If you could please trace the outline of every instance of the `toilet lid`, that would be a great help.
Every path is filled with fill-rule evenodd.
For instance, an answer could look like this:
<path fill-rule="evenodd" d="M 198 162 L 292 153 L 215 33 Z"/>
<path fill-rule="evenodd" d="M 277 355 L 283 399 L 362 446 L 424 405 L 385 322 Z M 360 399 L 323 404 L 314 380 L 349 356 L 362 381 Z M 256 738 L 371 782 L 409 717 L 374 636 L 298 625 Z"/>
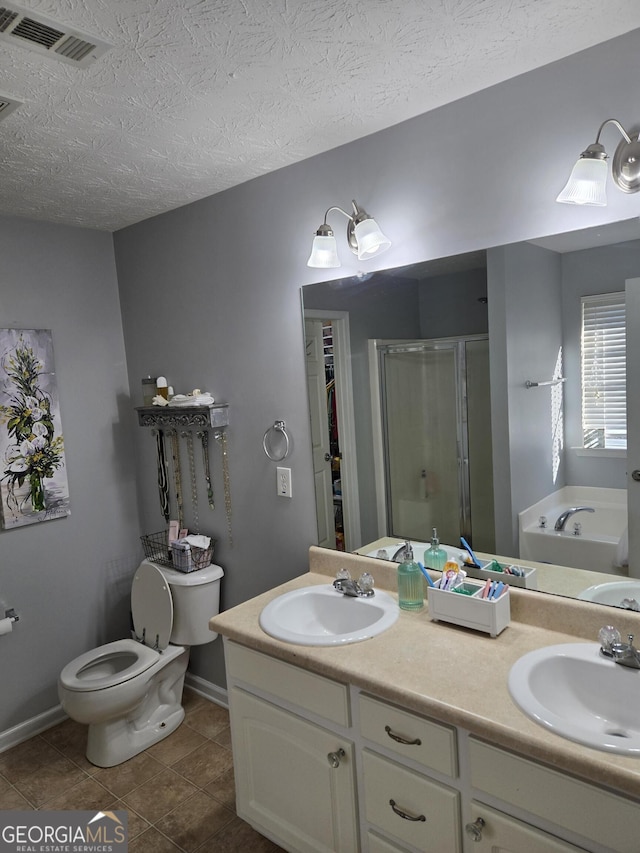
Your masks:
<path fill-rule="evenodd" d="M 173 601 L 169 585 L 165 577 L 159 568 L 145 560 L 140 566 L 134 576 L 131 593 L 132 614 L 135 633 L 138 640 L 142 641 L 144 636 L 144 644 L 152 648 L 164 649 L 168 646 L 173 626 Z"/>

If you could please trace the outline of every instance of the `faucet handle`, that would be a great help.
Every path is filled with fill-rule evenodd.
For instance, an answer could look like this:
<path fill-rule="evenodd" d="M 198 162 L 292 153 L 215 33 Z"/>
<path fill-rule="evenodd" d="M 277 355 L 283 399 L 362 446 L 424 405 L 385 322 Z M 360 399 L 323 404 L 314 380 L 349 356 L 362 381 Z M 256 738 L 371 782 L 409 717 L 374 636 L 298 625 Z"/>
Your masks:
<path fill-rule="evenodd" d="M 373 577 L 369 572 L 365 572 L 359 577 L 358 584 L 363 594 L 367 594 L 372 592 L 375 582 Z"/>
<path fill-rule="evenodd" d="M 601 628 L 598 634 L 598 638 L 600 642 L 601 648 L 604 652 L 611 652 L 611 647 L 615 644 L 619 644 L 621 641 L 621 636 L 619 631 L 613 626 L 606 626 Z"/>
<path fill-rule="evenodd" d="M 351 580 L 351 575 L 348 569 L 342 567 L 336 574 L 336 580 Z"/>

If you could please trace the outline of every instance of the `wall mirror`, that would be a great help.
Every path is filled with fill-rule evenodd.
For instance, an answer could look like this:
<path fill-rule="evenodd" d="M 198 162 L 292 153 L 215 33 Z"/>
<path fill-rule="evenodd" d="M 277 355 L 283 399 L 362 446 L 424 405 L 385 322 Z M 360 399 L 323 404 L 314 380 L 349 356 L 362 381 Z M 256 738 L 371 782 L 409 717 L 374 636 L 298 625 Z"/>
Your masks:
<path fill-rule="evenodd" d="M 636 512 L 636 497 L 626 468 L 640 448 L 632 447 L 636 414 L 628 405 L 630 448 L 583 449 L 581 379 L 582 297 L 615 292 L 627 294 L 627 325 L 639 314 L 629 309 L 640 285 L 640 223 L 635 219 L 531 241 L 302 287 L 302 297 L 319 544 L 362 553 L 385 536 L 427 543 L 435 526 L 443 542 L 457 547 L 463 534 L 476 551 L 555 564 L 534 537 L 527 538 L 539 551 L 522 553 L 520 524 L 539 527 L 538 501 L 548 513 L 549 539 L 570 539 L 572 566 L 539 574 L 537 590 L 615 604 L 640 601 L 640 566 L 626 565 L 629 551 L 626 536 L 628 516 Z M 616 511 L 598 502 L 596 513 L 572 514 L 561 537 L 552 531 L 561 509 L 607 499 Z M 627 382 L 640 398 L 640 361 L 632 357 L 630 326 L 627 330 Z M 607 538 L 616 556 L 600 555 L 594 541 Z M 593 597 L 583 591 L 605 584 L 609 588 Z M 588 527 L 597 519 L 607 523 L 602 531 Z M 529 517 L 521 523 L 519 515 L 530 508 Z M 593 559 L 585 569 L 587 552 Z"/>

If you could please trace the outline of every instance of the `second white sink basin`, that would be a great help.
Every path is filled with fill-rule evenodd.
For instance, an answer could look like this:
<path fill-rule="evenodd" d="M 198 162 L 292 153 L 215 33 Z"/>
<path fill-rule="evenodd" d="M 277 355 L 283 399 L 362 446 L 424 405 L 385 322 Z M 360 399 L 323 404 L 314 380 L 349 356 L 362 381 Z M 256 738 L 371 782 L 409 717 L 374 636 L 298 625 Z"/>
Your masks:
<path fill-rule="evenodd" d="M 640 755 L 640 671 L 623 666 L 601 656 L 598 644 L 574 643 L 546 647 L 526 654 L 512 666 L 507 684 L 512 697 L 521 710 L 535 721 L 567 739 L 609 752 L 631 755 Z"/>
<path fill-rule="evenodd" d="M 332 585 L 317 585 L 294 590 L 280 596 L 272 601 L 262 610 L 259 621 L 261 628 L 269 635 L 286 642 L 302 645 L 318 646 L 339 645 L 363 641 L 379 634 L 388 629 L 397 619 L 399 614 L 398 603 L 384 591 L 377 590 L 372 598 L 346 596 L 334 589 Z"/>
<path fill-rule="evenodd" d="M 634 608 L 629 608 L 629 603 L 634 600 L 640 604 L 640 581 L 636 580 L 624 580 L 598 584 L 589 587 L 579 594 L 579 599 L 612 606 L 621 607 L 625 607 L 623 601 L 627 600 L 627 605 L 628 609 L 636 609 Z"/>

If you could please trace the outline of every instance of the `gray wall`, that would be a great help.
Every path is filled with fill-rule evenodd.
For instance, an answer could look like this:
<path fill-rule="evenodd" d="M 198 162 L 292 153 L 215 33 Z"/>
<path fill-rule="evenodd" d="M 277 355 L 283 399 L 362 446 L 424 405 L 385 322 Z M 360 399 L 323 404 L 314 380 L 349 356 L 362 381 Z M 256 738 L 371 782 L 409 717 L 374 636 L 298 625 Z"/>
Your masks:
<path fill-rule="evenodd" d="M 0 594 L 25 615 L 22 624 L 1 642 L 0 677 L 12 694 L 3 693 L 1 730 L 55 704 L 55 682 L 61 665 L 89 646 L 122 633 L 137 534 L 161 529 L 152 441 L 134 420 L 141 376 L 163 372 L 178 392 L 200 387 L 231 403 L 230 452 L 234 546 L 228 544 L 218 456 L 214 460 L 217 504 L 210 517 L 201 499 L 201 524 L 219 537 L 217 558 L 226 570 L 221 599 L 226 608 L 305 570 L 308 548 L 316 534 L 299 295 L 299 286 L 327 279 L 327 273 L 306 268 L 311 238 L 327 207 L 356 199 L 375 215 L 394 246 L 367 270 L 402 265 L 637 216 L 638 198 L 612 190 L 608 208 L 582 209 L 553 202 L 574 161 L 611 114 L 629 126 L 636 122 L 636 78 L 640 33 L 636 31 L 361 140 L 116 233 L 114 239 L 123 328 L 119 324 L 110 236 L 10 219 L 1 221 L 3 272 L 0 299 L 3 326 L 53 328 L 73 511 L 70 518 L 1 534 Z M 286 420 L 292 439 L 293 500 L 276 497 L 275 465 L 262 454 L 262 434 L 278 417 Z M 223 684 L 220 643 L 193 651 L 193 669 L 198 675 Z M 341 244 L 343 267 L 333 278 L 356 274 L 360 266 Z M 128 397 L 121 336 L 123 330 L 131 393 Z M 609 147 L 618 143 L 610 127 L 603 141 Z M 138 487 L 140 517 L 135 516 L 134 479 Z"/>
<path fill-rule="evenodd" d="M 554 468 L 553 449 L 554 422 L 551 403 L 552 387 L 527 388 L 524 383 L 550 380 L 562 349 L 561 263 L 559 254 L 528 244 L 516 244 L 488 251 L 488 297 L 491 308 L 489 325 L 494 473 L 494 497 L 496 528 L 496 551 L 502 554 L 518 556 L 517 513 L 565 484 L 564 464 Z"/>
<path fill-rule="evenodd" d="M 634 83 L 640 32 L 634 32 L 368 137 L 114 234 L 130 383 L 134 390 L 145 373 L 163 372 L 178 391 L 206 387 L 231 404 L 230 455 L 235 536 L 233 548 L 224 539 L 224 511 L 218 507 L 206 524 L 221 537 L 218 558 L 226 570 L 222 601 L 227 607 L 300 572 L 306 566 L 306 551 L 316 534 L 299 297 L 300 285 L 356 274 L 360 266 L 341 242 L 342 269 L 331 272 L 306 268 L 311 238 L 327 207 L 357 198 L 377 219 L 394 246 L 366 269 L 398 266 L 630 217 L 637 209 L 637 198 L 612 191 L 609 207 L 589 210 L 554 203 L 579 152 L 591 141 L 602 120 L 612 114 L 628 124 L 636 120 L 628 105 L 635 103 Z M 262 433 L 277 418 L 285 419 L 292 436 L 293 500 L 283 500 L 275 495 L 275 466 L 262 453 Z M 134 432 L 143 526 L 159 526 L 152 452 L 147 438 Z M 217 647 L 199 649 L 192 665 L 203 678 L 222 679 L 221 654 Z"/>
<path fill-rule="evenodd" d="M 0 733 L 57 705 L 57 674 L 73 657 L 99 644 L 124 636 L 129 626 L 129 583 L 139 560 L 139 526 L 129 418 L 129 393 L 111 234 L 9 218 L 0 218 L 0 254 L 3 258 L 0 293 L 0 325 L 4 328 L 44 328 L 52 330 L 72 514 L 68 517 L 0 531 L 0 602 L 15 608 L 21 618 L 10 635 L 0 637 Z"/>

